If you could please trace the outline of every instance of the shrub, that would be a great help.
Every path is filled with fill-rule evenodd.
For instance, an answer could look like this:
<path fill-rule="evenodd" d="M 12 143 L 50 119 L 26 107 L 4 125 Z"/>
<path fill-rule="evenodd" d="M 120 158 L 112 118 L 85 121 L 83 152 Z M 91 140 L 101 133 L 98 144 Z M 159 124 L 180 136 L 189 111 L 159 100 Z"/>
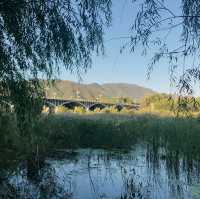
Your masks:
<path fill-rule="evenodd" d="M 96 113 L 101 113 L 102 110 L 99 108 L 95 108 L 93 112 Z"/>
<path fill-rule="evenodd" d="M 83 107 L 78 106 L 76 107 L 75 107 L 73 112 L 76 113 L 77 113 L 81 114 L 86 113 L 86 109 Z"/>
<path fill-rule="evenodd" d="M 55 109 L 55 113 L 65 113 L 71 111 L 69 109 L 63 106 L 57 106 Z"/>
<path fill-rule="evenodd" d="M 117 108 L 114 106 L 109 106 L 111 107 L 107 107 L 101 110 L 102 113 L 118 113 L 119 112 Z"/>
<path fill-rule="evenodd" d="M 48 113 L 49 111 L 49 107 L 45 106 L 43 106 L 42 111 L 42 113 Z"/>

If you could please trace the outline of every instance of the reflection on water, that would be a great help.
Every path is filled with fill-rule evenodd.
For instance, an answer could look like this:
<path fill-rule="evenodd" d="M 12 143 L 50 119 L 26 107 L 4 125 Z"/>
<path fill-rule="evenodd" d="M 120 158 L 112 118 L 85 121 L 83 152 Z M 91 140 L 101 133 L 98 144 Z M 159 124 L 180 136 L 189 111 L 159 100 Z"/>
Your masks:
<path fill-rule="evenodd" d="M 124 153 L 117 151 L 93 150 L 89 149 L 85 150 L 78 150 L 72 153 L 66 152 L 57 152 L 57 155 L 52 156 L 46 160 L 44 165 L 32 176 L 27 175 L 27 167 L 22 163 L 15 172 L 9 175 L 9 177 L 1 180 L 0 198 L 50 198 L 55 199 L 59 198 L 72 199 L 152 199 L 185 199 L 200 198 L 198 185 L 199 174 L 198 165 L 193 164 L 189 167 L 185 160 L 179 159 L 171 159 L 167 158 L 162 150 L 154 154 L 149 153 L 147 147 L 139 145 L 134 150 Z"/>

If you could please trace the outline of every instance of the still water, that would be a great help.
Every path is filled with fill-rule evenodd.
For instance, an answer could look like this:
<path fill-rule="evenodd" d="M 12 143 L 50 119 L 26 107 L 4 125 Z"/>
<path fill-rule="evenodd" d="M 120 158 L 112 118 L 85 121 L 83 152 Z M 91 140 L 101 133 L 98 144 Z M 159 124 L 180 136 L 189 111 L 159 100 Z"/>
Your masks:
<path fill-rule="evenodd" d="M 47 158 L 43 167 L 36 171 L 34 175 L 30 177 L 27 173 L 27 168 L 22 164 L 13 172 L 9 173 L 8 177 L 2 184 L 0 189 L 2 198 L 11 198 L 15 196 L 15 198 L 30 199 L 44 198 L 53 199 L 61 198 L 70 199 L 195 199 L 200 198 L 200 177 L 198 167 L 194 165 L 189 167 L 181 159 L 173 161 L 167 159 L 161 150 L 156 156 L 149 153 L 146 146 L 141 145 L 136 147 L 132 150 L 127 152 L 117 151 L 97 150 L 91 149 L 77 150 L 72 152 L 66 151 L 59 151 Z"/>

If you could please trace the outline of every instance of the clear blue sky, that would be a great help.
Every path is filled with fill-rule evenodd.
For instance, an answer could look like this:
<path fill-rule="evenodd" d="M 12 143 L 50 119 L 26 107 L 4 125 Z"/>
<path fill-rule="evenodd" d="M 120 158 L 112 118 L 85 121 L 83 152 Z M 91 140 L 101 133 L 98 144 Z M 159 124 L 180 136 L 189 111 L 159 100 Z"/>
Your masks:
<path fill-rule="evenodd" d="M 163 61 L 155 68 L 149 81 L 146 77 L 147 69 L 147 64 L 149 63 L 150 59 L 153 54 L 149 53 L 148 57 L 144 57 L 140 55 L 140 51 L 138 48 L 134 54 L 127 51 L 120 55 L 120 47 L 128 40 L 112 39 L 113 38 L 124 36 L 127 36 L 130 31 L 130 26 L 136 12 L 137 6 L 131 2 L 133 0 L 113 0 L 113 5 L 112 9 L 113 13 L 112 25 L 105 33 L 105 49 L 106 51 L 104 56 L 93 56 L 93 62 L 92 67 L 83 77 L 83 83 L 111 83 L 109 82 L 131 83 L 136 84 L 150 88 L 156 91 L 168 93 L 174 91 L 170 86 L 169 76 L 168 69 L 168 64 Z M 78 79 L 75 75 L 71 75 L 68 71 L 63 71 L 60 79 L 65 79 L 74 81 L 78 81 Z M 169 0 L 168 2 L 170 7 L 176 12 L 180 12 L 179 5 L 180 7 L 179 0 Z M 178 37 L 182 30 L 177 30 L 169 42 L 173 43 Z M 176 5 L 173 3 L 176 2 Z"/>

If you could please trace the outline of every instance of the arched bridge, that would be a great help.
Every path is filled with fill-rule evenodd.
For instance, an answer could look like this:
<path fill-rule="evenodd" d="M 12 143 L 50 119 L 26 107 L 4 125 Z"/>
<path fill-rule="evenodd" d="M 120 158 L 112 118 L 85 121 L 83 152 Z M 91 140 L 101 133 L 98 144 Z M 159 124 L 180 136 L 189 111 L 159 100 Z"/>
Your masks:
<path fill-rule="evenodd" d="M 97 101 L 81 99 L 55 99 L 45 98 L 44 101 L 44 103 L 47 107 L 54 108 L 57 106 L 63 106 L 70 109 L 74 109 L 76 107 L 81 107 L 87 109 L 85 110 L 90 110 L 92 111 L 96 109 L 97 108 L 102 109 L 104 108 L 113 106 L 119 110 L 119 111 L 124 108 L 133 109 L 138 109 L 140 108 L 140 104 L 138 103 L 131 104 L 115 103 L 109 103 Z M 13 109 L 14 107 L 11 102 L 10 102 L 8 97 L 4 97 L 0 96 L 0 105 L 4 104 L 4 108 L 5 107 L 8 109 L 6 110 Z"/>
<path fill-rule="evenodd" d="M 119 110 L 124 109 L 122 108 L 135 109 L 139 109 L 140 105 L 139 103 L 130 104 L 116 103 L 109 103 L 97 101 L 88 100 L 80 99 L 69 99 L 65 100 L 61 99 L 52 99 L 46 98 L 45 101 L 45 105 L 48 106 L 52 107 L 59 106 L 63 106 L 67 108 L 72 109 L 76 107 L 82 107 L 86 109 L 87 110 L 91 110 L 91 111 L 96 109 L 97 108 L 102 109 L 108 107 L 114 106 L 115 107 Z"/>

